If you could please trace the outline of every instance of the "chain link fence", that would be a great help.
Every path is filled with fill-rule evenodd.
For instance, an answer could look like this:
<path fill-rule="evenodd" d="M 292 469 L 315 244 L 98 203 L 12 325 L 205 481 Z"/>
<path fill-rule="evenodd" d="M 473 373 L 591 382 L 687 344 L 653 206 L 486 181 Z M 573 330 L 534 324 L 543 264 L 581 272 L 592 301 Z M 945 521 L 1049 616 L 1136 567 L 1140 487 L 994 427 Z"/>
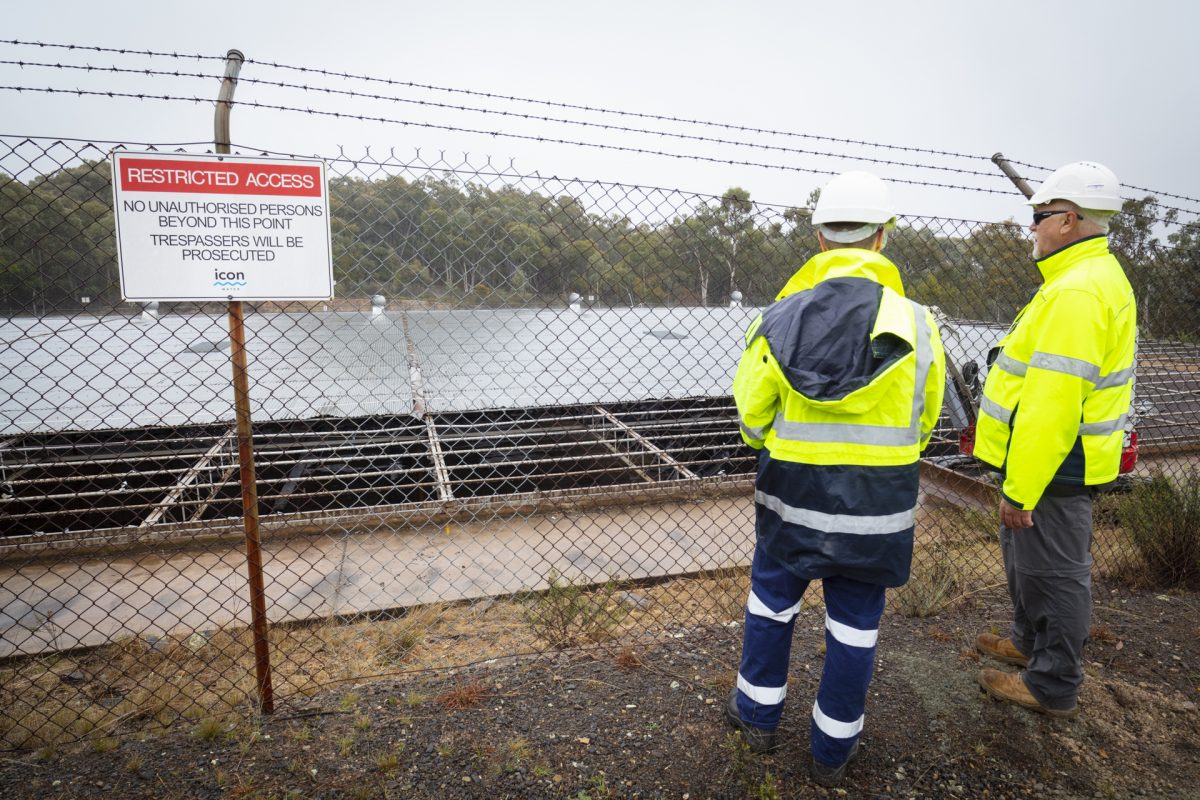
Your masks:
<path fill-rule="evenodd" d="M 738 637 L 753 545 L 753 453 L 740 443 L 730 387 L 745 328 L 816 248 L 808 209 L 762 206 L 735 188 L 718 197 L 654 188 L 531 176 L 485 161 L 379 157 L 367 151 L 328 155 L 336 299 L 320 303 L 248 304 L 246 324 L 272 672 L 276 694 L 286 700 L 336 682 L 649 637 L 703 625 Z M 118 287 L 107 144 L 0 137 L 0 734 L 5 748 L 33 748 L 254 708 L 256 690 L 225 309 L 204 304 L 122 304 Z M 886 250 L 901 267 L 911 297 L 936 307 L 953 373 L 943 417 L 925 460 L 913 582 L 889 596 L 894 611 L 923 615 L 1002 582 L 993 486 L 960 447 L 987 352 L 1038 284 L 1023 225 L 905 217 Z M 1121 488 L 1156 477 L 1194 487 L 1200 437 L 1200 224 L 1159 219 L 1151 198 L 1118 219 L 1111 238 L 1140 296 L 1142 328 L 1135 409 L 1140 460 Z M 1095 551 L 1099 574 L 1128 575 L 1145 562 L 1120 513 L 1119 492 L 1099 501 Z"/>

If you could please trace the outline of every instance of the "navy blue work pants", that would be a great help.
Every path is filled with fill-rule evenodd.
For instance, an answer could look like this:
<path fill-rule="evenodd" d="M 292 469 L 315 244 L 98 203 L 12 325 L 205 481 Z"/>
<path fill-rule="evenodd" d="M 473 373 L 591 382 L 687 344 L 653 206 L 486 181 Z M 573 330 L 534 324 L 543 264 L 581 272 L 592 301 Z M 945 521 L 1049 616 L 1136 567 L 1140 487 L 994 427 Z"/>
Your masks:
<path fill-rule="evenodd" d="M 822 764 L 836 766 L 845 762 L 863 727 L 866 696 L 873 673 L 878 626 L 884 609 L 885 587 L 833 575 L 822 580 L 826 611 L 825 632 L 826 652 L 821 681 L 812 712 L 811 737 L 813 757 Z M 751 592 L 747 604 L 742 658 L 738 678 L 738 709 L 743 720 L 756 727 L 773 730 L 779 724 L 787 691 L 788 667 L 795 619 L 809 581 L 799 578 L 762 550 L 757 546 L 751 572 Z"/>

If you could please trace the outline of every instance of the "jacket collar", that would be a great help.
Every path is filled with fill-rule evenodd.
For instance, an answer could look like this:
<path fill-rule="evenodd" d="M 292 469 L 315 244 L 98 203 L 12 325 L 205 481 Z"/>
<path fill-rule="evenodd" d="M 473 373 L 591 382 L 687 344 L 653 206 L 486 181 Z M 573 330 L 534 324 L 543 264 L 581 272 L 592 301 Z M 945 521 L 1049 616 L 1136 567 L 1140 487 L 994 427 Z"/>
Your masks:
<path fill-rule="evenodd" d="M 891 289 L 901 296 L 905 294 L 899 271 L 891 261 L 881 254 L 870 250 L 855 248 L 837 248 L 816 254 L 792 276 L 775 299 L 779 300 L 791 294 L 813 288 L 816 284 L 829 279 L 841 277 L 855 277 L 866 278 Z"/>
<path fill-rule="evenodd" d="M 1065 272 L 1083 260 L 1109 254 L 1107 237 L 1101 233 L 1074 241 L 1036 261 L 1038 268 L 1042 274 L 1044 281 L 1049 281 Z"/>

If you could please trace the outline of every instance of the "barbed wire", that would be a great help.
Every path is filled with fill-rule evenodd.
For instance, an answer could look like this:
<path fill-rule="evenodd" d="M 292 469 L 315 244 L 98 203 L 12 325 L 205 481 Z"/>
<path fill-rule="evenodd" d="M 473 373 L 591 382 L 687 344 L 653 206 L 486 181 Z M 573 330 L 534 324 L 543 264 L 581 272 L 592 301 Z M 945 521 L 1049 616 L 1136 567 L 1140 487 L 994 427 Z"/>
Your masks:
<path fill-rule="evenodd" d="M 435 91 L 576 110 L 594 113 L 611 114 L 673 123 L 713 127 L 750 133 L 802 138 L 886 149 L 979 160 L 989 160 L 987 156 L 837 137 L 754 127 L 713 121 L 637 112 L 534 98 L 389 79 L 253 59 L 246 59 L 244 63 L 352 80 L 356 80 Z"/>
<path fill-rule="evenodd" d="M 9 147 L 14 147 L 26 142 L 38 146 L 38 139 L 49 141 L 51 144 L 72 142 L 91 145 L 110 144 L 124 146 L 134 146 L 151 148 L 166 147 L 201 146 L 213 146 L 212 140 L 200 140 L 177 142 L 151 142 L 92 138 L 84 139 L 72 137 L 44 136 L 0 133 L 0 139 L 10 138 L 23 140 Z"/>
<path fill-rule="evenodd" d="M 153 57 L 163 57 L 180 59 L 213 60 L 223 61 L 227 60 L 227 55 L 183 54 L 185 53 L 145 50 L 138 50 L 127 48 L 115 48 L 90 45 L 83 45 L 22 40 L 14 39 L 2 39 L 0 44 L 81 51 L 127 55 L 141 55 Z"/>
<path fill-rule="evenodd" d="M 0 65 L 8 65 L 22 67 L 32 67 L 95 72 L 128 73 L 148 76 L 187 77 L 221 80 L 224 76 L 219 73 L 205 73 L 159 70 L 143 68 L 125 68 L 114 65 L 104 66 L 70 64 L 16 60 L 0 60 Z"/>
<path fill-rule="evenodd" d="M 876 148 L 980 160 L 991 160 L 986 156 L 854 139 L 768 129 L 695 119 L 630 111 L 411 82 L 247 58 L 243 63 L 338 78 L 525 103 L 684 124 L 706 126 L 751 133 L 801 138 Z M 142 50 L 12 39 L 0 40 L 2 44 L 129 55 L 223 61 L 228 58 L 224 55 L 183 54 L 176 52 Z M 644 133 L 640 130 L 579 121 L 563 120 L 488 109 L 472 109 L 433 102 L 396 98 L 250 78 L 240 80 L 293 88 L 467 110 Z M 833 154 L 832 157 L 897 166 L 903 166 L 990 177 L 991 173 L 931 165 L 874 159 L 867 157 Z M 794 152 L 790 149 L 754 143 L 740 143 L 681 134 L 651 131 L 653 135 L 674 136 L 718 143 Z M 1162 197 L 1200 204 L 1199 198 L 1128 184 L 1124 185 L 1130 189 Z M 1051 173 L 1052 168 L 1011 159 L 1009 163 Z M 1159 204 L 1164 209 L 1199 215 L 1200 211 Z M 814 151 L 794 150 L 799 153 L 830 155 Z M 146 70 L 114 70 L 149 74 Z M 177 73 L 166 73 L 182 78 L 189 75 Z M 1123 197 L 1124 201 L 1138 198 Z"/>
<path fill-rule="evenodd" d="M 1200 198 L 1192 197 L 1138 186 L 1126 183 L 1122 184 L 1124 188 L 1148 193 L 1160 197 L 1170 198 L 1200 204 Z M 1054 171 L 1053 168 L 1032 164 L 1012 159 L 1005 159 L 1010 163 L 1016 165 L 1049 173 Z M 1179 208 L 1160 204 L 1161 207 L 1200 215 L 1200 211 Z M 1137 200 L 1137 198 L 1127 197 L 1121 197 L 1125 200 Z"/>
<path fill-rule="evenodd" d="M 461 106 L 439 102 L 298 84 L 248 77 L 239 77 L 237 82 L 321 93 L 474 113 L 488 114 L 539 122 L 580 126 L 614 132 L 656 136 L 703 143 L 742 147 L 783 153 L 820 156 L 890 166 L 931 170 L 982 177 L 993 180 L 1007 180 L 1003 175 L 993 171 L 983 171 L 913 162 L 873 158 L 868 156 L 805 149 L 673 132 L 546 116 L 472 106 Z M 114 66 L 75 65 L 55 63 L 0 60 L 0 65 L 28 66 L 59 69 L 127 73 L 149 76 L 219 79 L 223 76 L 200 73 L 123 68 Z"/>
<path fill-rule="evenodd" d="M 544 176 L 536 171 L 529 173 L 519 171 L 510 161 L 509 170 L 472 168 L 464 168 L 422 161 L 412 162 L 403 160 L 391 150 L 389 160 L 380 160 L 368 152 L 365 158 L 345 154 L 344 148 L 339 147 L 339 155 L 334 157 L 274 150 L 240 143 L 230 147 L 267 156 L 320 158 L 331 164 L 345 164 L 354 166 L 387 167 L 410 171 L 418 169 L 433 170 L 458 176 L 476 176 L 486 178 L 547 181 L 554 180 L 564 184 L 576 183 L 585 186 L 594 186 L 609 190 L 613 189 L 636 190 L 682 195 L 705 201 L 721 201 L 723 196 L 707 192 L 646 184 L 635 184 L 584 178 L 565 178 L 557 176 Z M 927 215 L 898 213 L 901 219 L 923 220 L 928 219 L 976 225 L 1007 224 L 959 217 L 939 217 Z M 750 201 L 757 207 L 767 209 L 780 214 L 789 210 L 803 207 L 792 204 L 760 200 Z M 422 148 L 415 148 L 418 159 Z M 445 159 L 444 151 L 440 151 L 441 161 Z"/>
<path fill-rule="evenodd" d="M 248 58 L 242 63 L 271 68 L 314 74 L 345 80 L 354 80 L 500 100 L 541 105 L 595 113 L 610 114 L 681 124 L 715 127 L 749 133 L 801 138 L 885 149 L 978 160 L 988 160 L 987 156 L 821 135 L 777 130 L 710 121 L 568 103 L 559 101 L 531 98 L 384 78 Z M 0 43 L 100 52 L 224 60 L 226 56 L 208 56 L 108 48 L 90 46 L 0 39 Z"/>
<path fill-rule="evenodd" d="M 773 164 L 690 154 L 683 154 L 653 149 L 522 134 L 503 131 L 468 128 L 434 123 L 302 108 L 235 99 L 230 105 L 307 114 L 311 115 L 419 127 L 450 132 L 588 148 L 726 165 L 817 174 L 833 176 L 841 173 L 833 170 L 782 164 Z M 148 93 L 137 93 L 44 87 L 0 85 L 0 91 L 26 92 L 146 100 L 157 100 L 217 104 L 215 99 Z M 898 183 L 1003 195 L 1010 195 L 1013 191 L 911 179 L 887 177 L 887 180 Z"/>

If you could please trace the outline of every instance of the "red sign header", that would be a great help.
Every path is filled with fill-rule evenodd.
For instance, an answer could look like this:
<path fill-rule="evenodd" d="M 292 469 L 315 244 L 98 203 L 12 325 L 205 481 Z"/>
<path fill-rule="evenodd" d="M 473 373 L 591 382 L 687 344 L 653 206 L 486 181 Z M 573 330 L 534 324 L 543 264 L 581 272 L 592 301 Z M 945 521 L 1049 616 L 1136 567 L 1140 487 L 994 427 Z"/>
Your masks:
<path fill-rule="evenodd" d="M 203 161 L 123 158 L 118 161 L 120 168 L 120 187 L 122 191 L 213 194 L 266 195 L 306 197 L 321 197 L 321 167 L 290 164 L 227 163 L 209 160 Z"/>

